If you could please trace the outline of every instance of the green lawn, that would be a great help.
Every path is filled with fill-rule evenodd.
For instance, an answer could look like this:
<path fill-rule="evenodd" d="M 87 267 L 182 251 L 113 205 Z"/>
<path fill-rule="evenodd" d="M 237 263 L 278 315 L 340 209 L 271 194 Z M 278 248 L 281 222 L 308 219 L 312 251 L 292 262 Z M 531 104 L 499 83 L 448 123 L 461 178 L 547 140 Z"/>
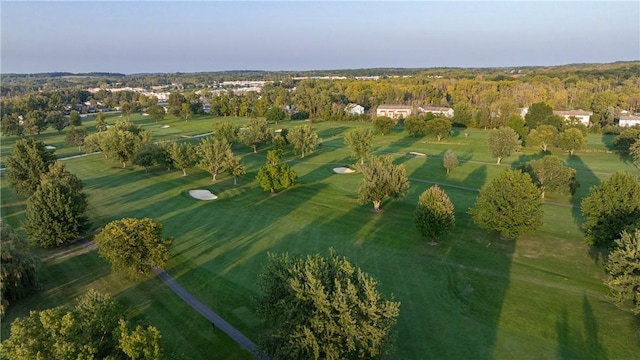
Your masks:
<path fill-rule="evenodd" d="M 183 178 L 180 171 L 126 169 L 97 155 L 66 161 L 68 168 L 84 180 L 90 203 L 89 211 L 94 231 L 110 221 L 124 217 L 151 217 L 164 223 L 166 234 L 174 237 L 173 256 L 165 268 L 184 287 L 255 341 L 263 328 L 256 315 L 253 300 L 259 293 L 256 276 L 267 260 L 267 252 L 326 253 L 331 246 L 379 280 L 381 291 L 401 302 L 395 359 L 440 358 L 500 358 L 505 359 L 564 358 L 632 358 L 640 352 L 640 329 L 637 319 L 608 302 L 602 265 L 590 257 L 580 229 L 581 216 L 577 206 L 590 187 L 617 170 L 627 170 L 638 176 L 640 171 L 617 156 L 606 152 L 605 141 L 597 135 L 589 135 L 589 148 L 570 158 L 555 148 L 551 151 L 577 169 L 581 187 L 575 196 L 552 196 L 547 200 L 566 205 L 546 204 L 544 228 L 514 241 L 503 241 L 474 227 L 467 212 L 482 185 L 508 167 L 539 157 L 537 149 L 527 147 L 522 154 L 506 158 L 499 167 L 488 153 L 485 130 L 464 130 L 438 143 L 434 138 L 411 138 L 400 132 L 375 138 L 374 152 L 392 154 L 413 180 L 408 195 L 401 201 L 383 201 L 381 213 L 372 213 L 372 205 L 359 205 L 356 200 L 361 174 L 335 175 L 331 168 L 353 163 L 340 137 L 348 129 L 369 124 L 323 122 L 311 124 L 323 139 L 323 147 L 302 159 L 291 154 L 284 155 L 300 177 L 297 186 L 271 197 L 259 188 L 254 176 L 265 161 L 265 147 L 253 155 L 247 147 L 237 145 L 233 150 L 242 157 L 249 173 L 235 186 L 226 174 L 213 184 L 208 174 L 194 168 Z M 11 308 L 2 325 L 3 337 L 8 334 L 8 321 L 33 309 L 63 304 L 91 287 L 114 293 L 134 317 L 147 318 L 161 330 L 168 354 L 181 354 L 186 358 L 234 358 L 244 353 L 222 334 L 215 333 L 199 315 L 182 304 L 156 278 L 134 283 L 110 273 L 107 264 L 94 253 L 70 255 L 63 259 L 44 263 L 42 291 Z M 437 246 L 428 246 L 413 225 L 413 215 L 419 194 L 430 186 L 430 182 L 441 183 L 456 207 L 456 229 Z M 209 132 L 214 118 L 165 120 L 171 127 L 163 129 L 146 116 L 132 119 L 151 130 L 158 140 Z M 23 218 L 24 202 L 2 183 L 2 218 L 17 227 Z M 451 148 L 460 159 L 460 166 L 447 176 L 440 157 Z M 185 193 L 194 188 L 209 189 L 220 197 L 212 202 L 195 201 Z M 284 122 L 272 128 L 292 127 L 300 122 Z M 427 158 L 406 155 L 411 151 L 427 153 Z M 41 251 L 44 257 L 53 251 Z M 247 120 L 232 118 L 239 123 Z"/>

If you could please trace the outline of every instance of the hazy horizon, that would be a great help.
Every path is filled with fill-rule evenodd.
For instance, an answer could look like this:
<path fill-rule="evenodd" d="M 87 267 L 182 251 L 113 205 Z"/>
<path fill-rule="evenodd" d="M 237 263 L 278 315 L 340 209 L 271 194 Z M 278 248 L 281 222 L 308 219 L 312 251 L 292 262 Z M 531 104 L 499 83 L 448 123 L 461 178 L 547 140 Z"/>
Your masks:
<path fill-rule="evenodd" d="M 604 2 L 516 2 L 433 2 L 244 2 L 145 2 L 4 2 L 0 4 L 1 18 L 1 73 L 69 72 L 73 73 L 108 72 L 123 74 L 231 71 L 297 71 L 390 68 L 432 68 L 436 67 L 467 68 L 546 66 L 591 63 L 606 63 L 640 60 L 640 1 Z"/>

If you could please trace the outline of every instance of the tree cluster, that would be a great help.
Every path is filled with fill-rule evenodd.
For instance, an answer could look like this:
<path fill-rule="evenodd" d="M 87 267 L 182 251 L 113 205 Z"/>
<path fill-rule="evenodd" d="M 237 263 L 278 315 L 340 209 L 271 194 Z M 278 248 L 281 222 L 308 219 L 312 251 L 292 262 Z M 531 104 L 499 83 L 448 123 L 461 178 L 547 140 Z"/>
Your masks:
<path fill-rule="evenodd" d="M 39 262 L 37 257 L 33 253 L 29 247 L 27 241 L 18 234 L 10 227 L 3 223 L 0 226 L 0 318 L 3 317 L 10 303 L 20 299 L 24 297 L 37 286 L 37 270 Z"/>

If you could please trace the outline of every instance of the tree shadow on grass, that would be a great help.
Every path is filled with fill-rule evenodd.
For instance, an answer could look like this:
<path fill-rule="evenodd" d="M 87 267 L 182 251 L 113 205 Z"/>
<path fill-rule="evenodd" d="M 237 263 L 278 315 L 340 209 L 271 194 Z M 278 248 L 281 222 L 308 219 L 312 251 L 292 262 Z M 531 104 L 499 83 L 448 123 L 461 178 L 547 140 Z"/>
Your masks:
<path fill-rule="evenodd" d="M 582 306 L 583 310 L 582 318 L 583 322 L 583 331 L 571 325 L 566 305 L 564 306 L 559 318 L 556 322 L 558 342 L 558 347 L 557 354 L 560 359 L 608 359 L 606 350 L 599 340 L 598 324 L 589 301 L 586 296 L 583 296 Z"/>

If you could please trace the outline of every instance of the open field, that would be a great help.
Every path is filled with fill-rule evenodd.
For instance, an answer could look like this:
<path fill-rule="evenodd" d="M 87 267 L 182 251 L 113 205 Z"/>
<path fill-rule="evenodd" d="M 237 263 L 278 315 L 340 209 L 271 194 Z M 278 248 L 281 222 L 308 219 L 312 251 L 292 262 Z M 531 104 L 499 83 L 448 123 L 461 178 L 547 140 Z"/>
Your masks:
<path fill-rule="evenodd" d="M 175 238 L 171 259 L 165 268 L 187 290 L 256 342 L 262 329 L 252 301 L 259 293 L 256 276 L 267 260 L 267 252 L 326 253 L 331 246 L 380 281 L 380 290 L 401 302 L 395 359 L 441 358 L 508 359 L 568 358 L 627 359 L 640 354 L 640 321 L 607 301 L 602 264 L 590 257 L 581 232 L 579 204 L 589 188 L 619 169 L 640 175 L 639 170 L 606 150 L 607 137 L 589 134 L 589 148 L 571 158 L 555 149 L 551 151 L 577 170 L 581 186 L 575 196 L 551 196 L 545 206 L 545 224 L 540 230 L 511 242 L 475 228 L 466 210 L 474 204 L 478 188 L 509 166 L 520 164 L 539 156 L 538 150 L 527 147 L 523 153 L 505 159 L 499 167 L 487 152 L 485 130 L 462 130 L 439 143 L 432 138 L 411 138 L 402 132 L 374 138 L 374 152 L 393 154 L 396 163 L 403 163 L 412 182 L 410 191 L 403 200 L 382 202 L 383 213 L 372 213 L 372 205 L 359 205 L 356 200 L 361 174 L 334 174 L 333 168 L 352 164 L 341 135 L 350 128 L 370 124 L 324 122 L 311 124 L 323 140 L 323 147 L 302 159 L 288 152 L 285 156 L 299 176 L 298 185 L 273 197 L 262 191 L 254 180 L 258 169 L 265 162 L 265 146 L 255 155 L 245 146 L 233 147 L 247 167 L 247 175 L 235 187 L 229 175 L 221 175 L 214 184 L 207 173 L 193 167 L 184 178 L 180 171 L 125 169 L 97 154 L 66 161 L 67 168 L 84 180 L 90 203 L 89 210 L 94 232 L 109 221 L 126 217 L 151 217 L 164 223 L 165 233 Z M 10 320 L 27 314 L 29 309 L 40 309 L 66 303 L 91 287 L 114 294 L 134 318 L 147 319 L 161 330 L 167 354 L 192 359 L 249 357 L 246 353 L 179 300 L 155 277 L 134 283 L 110 273 L 107 263 L 94 253 L 73 252 L 45 263 L 41 272 L 42 288 L 36 295 L 12 306 L 2 324 L 2 337 L 7 336 Z M 413 215 L 419 194 L 433 182 L 441 183 L 456 207 L 456 229 L 437 246 L 429 246 L 413 225 Z M 133 116 L 133 120 L 154 132 L 154 139 L 174 139 L 211 131 L 212 118 L 188 120 L 170 119 L 156 125 L 149 117 Z M 24 216 L 24 199 L 17 197 L 2 181 L 2 219 L 18 227 Z M 440 157 L 448 149 L 453 149 L 461 164 L 447 176 Z M 190 189 L 209 189 L 219 197 L 213 202 L 198 201 L 187 195 Z M 8 155 L 13 139 L 2 140 L 2 156 Z M 67 250 L 38 251 L 45 257 Z M 299 123 L 283 122 L 273 128 L 292 127 Z M 427 158 L 406 155 L 412 151 L 428 154 Z M 60 150 L 57 154 L 73 153 L 72 148 Z M 55 147 L 58 135 L 52 135 L 50 141 Z M 237 124 L 247 120 L 232 118 Z"/>

